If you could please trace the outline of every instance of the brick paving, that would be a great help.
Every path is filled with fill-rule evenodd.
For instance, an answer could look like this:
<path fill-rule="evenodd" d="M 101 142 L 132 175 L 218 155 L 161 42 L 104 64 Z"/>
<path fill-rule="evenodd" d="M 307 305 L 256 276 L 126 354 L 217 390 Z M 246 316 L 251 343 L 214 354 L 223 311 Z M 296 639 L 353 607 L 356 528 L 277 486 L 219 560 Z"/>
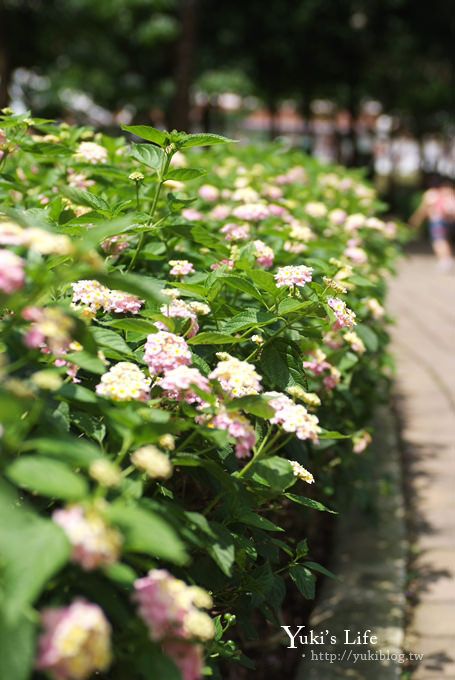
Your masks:
<path fill-rule="evenodd" d="M 409 520 L 413 543 L 419 600 L 406 635 L 406 649 L 411 652 L 425 654 L 414 675 L 413 680 L 455 680 L 455 392 L 455 274 L 439 274 L 431 254 L 413 253 L 399 263 L 399 276 L 390 282 L 388 309 L 397 322 L 391 331 L 397 371 L 395 393 L 400 420 L 409 498 Z"/>

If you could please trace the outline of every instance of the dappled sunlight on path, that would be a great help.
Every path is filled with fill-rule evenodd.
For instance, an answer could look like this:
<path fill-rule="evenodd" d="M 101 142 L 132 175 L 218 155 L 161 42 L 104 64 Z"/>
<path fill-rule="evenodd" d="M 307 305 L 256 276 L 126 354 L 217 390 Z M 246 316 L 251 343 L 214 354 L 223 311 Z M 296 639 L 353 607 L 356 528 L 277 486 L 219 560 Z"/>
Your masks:
<path fill-rule="evenodd" d="M 396 401 L 401 423 L 406 475 L 409 494 L 409 522 L 413 552 L 417 556 L 412 567 L 417 569 L 418 601 L 407 637 L 407 650 L 425 654 L 412 680 L 455 679 L 455 400 L 454 389 L 455 367 L 455 274 L 442 274 L 437 270 L 435 260 L 429 253 L 411 253 L 398 264 L 399 276 L 390 283 L 388 309 L 397 322 L 392 329 L 393 347 L 397 367 L 396 386 Z"/>

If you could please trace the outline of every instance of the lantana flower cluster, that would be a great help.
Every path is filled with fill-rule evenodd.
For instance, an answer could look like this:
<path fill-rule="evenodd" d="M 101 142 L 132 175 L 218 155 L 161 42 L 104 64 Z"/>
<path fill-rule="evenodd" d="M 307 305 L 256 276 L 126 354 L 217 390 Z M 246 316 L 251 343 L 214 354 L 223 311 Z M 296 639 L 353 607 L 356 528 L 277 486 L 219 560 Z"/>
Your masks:
<path fill-rule="evenodd" d="M 227 353 L 218 353 L 217 356 L 221 359 L 215 368 L 209 375 L 209 379 L 218 379 L 223 389 L 232 397 L 240 397 L 253 394 L 257 394 L 262 390 L 261 383 L 262 377 L 256 372 L 255 367 L 247 362 L 239 360 Z"/>
<path fill-rule="evenodd" d="M 141 308 L 145 301 L 132 294 L 117 290 L 112 290 L 102 285 L 97 280 L 81 280 L 71 284 L 73 291 L 72 301 L 75 309 L 81 309 L 76 303 L 82 303 L 82 305 L 88 307 L 91 312 L 94 313 L 101 309 L 106 312 L 137 314 Z"/>
<path fill-rule="evenodd" d="M 191 353 L 187 344 L 183 338 L 167 331 L 158 331 L 157 333 L 148 335 L 145 347 L 144 360 L 148 365 L 151 376 L 161 373 L 169 371 L 182 365 L 190 366 L 191 360 Z"/>
<path fill-rule="evenodd" d="M 43 630 L 38 640 L 38 652 L 35 666 L 39 670 L 51 672 L 53 677 L 59 680 L 87 680 L 96 672 L 105 671 L 109 668 L 112 659 L 111 636 L 111 627 L 102 609 L 97 605 L 79 598 L 67 606 L 47 608 L 41 612 L 41 623 Z"/>
<path fill-rule="evenodd" d="M 316 443 L 318 442 L 318 435 L 320 431 L 319 420 L 315 415 L 308 413 L 307 409 L 302 405 L 296 404 L 288 397 L 284 394 L 277 392 L 265 392 L 265 396 L 274 397 L 267 402 L 274 409 L 275 413 L 269 420 L 271 424 L 279 424 L 287 432 L 292 432 L 296 434 L 297 438 L 304 440 L 310 439 Z"/>
<path fill-rule="evenodd" d="M 136 580 L 134 584 L 135 592 L 132 599 L 137 603 L 139 615 L 146 625 L 151 639 L 161 643 L 164 651 L 172 658 L 182 673 L 183 680 L 197 680 L 202 674 L 202 648 L 197 641 L 208 641 L 214 637 L 215 631 L 212 619 L 200 608 L 210 608 L 212 604 L 211 598 L 207 592 L 196 586 L 189 586 L 181 580 L 174 577 L 164 569 L 155 569 L 148 572 L 147 576 Z"/>
<path fill-rule="evenodd" d="M 352 329 L 356 323 L 355 319 L 356 315 L 352 310 L 347 307 L 346 303 L 339 298 L 328 298 L 327 302 L 329 306 L 334 312 L 336 319 L 333 325 L 333 329 L 336 330 L 345 327 Z"/>
<path fill-rule="evenodd" d="M 122 540 L 122 536 L 117 530 L 109 526 L 97 508 L 93 507 L 85 508 L 81 505 L 75 504 L 61 509 L 55 510 L 52 515 L 52 520 L 64 529 L 72 547 L 71 560 L 78 564 L 86 571 L 90 571 L 100 566 L 105 566 L 115 563 L 119 557 Z"/>
<path fill-rule="evenodd" d="M 291 265 L 283 267 L 279 267 L 274 276 L 277 288 L 288 286 L 290 287 L 295 286 L 303 287 L 304 285 L 312 280 L 312 268 L 304 265 L 298 265 L 296 266 Z"/>
<path fill-rule="evenodd" d="M 115 401 L 127 401 L 131 400 L 146 401 L 149 397 L 151 380 L 144 375 L 137 365 L 130 362 L 119 362 L 110 368 L 108 372 L 102 375 L 100 383 L 96 387 L 97 394 L 107 397 Z"/>

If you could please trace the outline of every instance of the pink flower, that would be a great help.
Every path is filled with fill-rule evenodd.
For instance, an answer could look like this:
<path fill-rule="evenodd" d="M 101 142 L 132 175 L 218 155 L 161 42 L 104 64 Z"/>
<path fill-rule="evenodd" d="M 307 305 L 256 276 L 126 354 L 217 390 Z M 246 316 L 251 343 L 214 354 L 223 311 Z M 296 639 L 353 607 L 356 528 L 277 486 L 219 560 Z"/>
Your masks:
<path fill-rule="evenodd" d="M 262 266 L 268 270 L 273 264 L 274 255 L 274 251 L 260 240 L 254 240 L 255 251 L 255 255 L 258 265 Z"/>
<path fill-rule="evenodd" d="M 292 286 L 296 285 L 302 287 L 312 280 L 312 273 L 313 269 L 304 265 L 300 265 L 296 266 L 287 266 L 278 268 L 278 269 L 274 277 L 277 282 L 276 285 L 279 288 L 285 286 Z"/>
<path fill-rule="evenodd" d="M 211 421 L 210 426 L 227 431 L 231 437 L 235 438 L 235 456 L 240 459 L 248 456 L 256 440 L 254 429 L 248 419 L 237 411 L 229 411 L 221 410 Z"/>
<path fill-rule="evenodd" d="M 212 219 L 219 220 L 224 220 L 230 213 L 230 209 L 227 205 L 221 204 L 217 204 L 211 211 L 209 215 Z"/>
<path fill-rule="evenodd" d="M 92 180 L 88 179 L 84 173 L 75 173 L 73 168 L 68 168 L 68 182 L 69 186 L 79 188 L 84 190 L 91 186 L 92 186 L 96 183 Z"/>
<path fill-rule="evenodd" d="M 20 245 L 22 242 L 22 238 L 24 230 L 18 225 L 14 223 L 10 222 L 6 222 L 0 221 L 0 245 Z"/>
<path fill-rule="evenodd" d="M 297 438 L 303 440 L 310 439 L 317 442 L 320 429 L 318 425 L 318 418 L 314 415 L 310 414 L 304 406 L 295 404 L 291 399 L 282 393 L 274 392 L 269 392 L 264 395 L 275 397 L 269 401 L 269 405 L 275 410 L 275 415 L 270 420 L 270 424 L 280 424 L 286 432 L 295 432 Z"/>
<path fill-rule="evenodd" d="M 165 569 L 153 569 L 148 572 L 147 576 L 136 580 L 134 584 L 135 592 L 132 598 L 138 605 L 138 613 L 148 627 L 150 639 L 158 641 L 168 638 L 187 638 L 198 637 L 202 639 L 210 639 L 214 634 L 213 624 L 210 617 L 196 608 L 195 604 L 200 598 L 199 593 L 201 589 L 189 586 L 181 580 L 174 577 Z M 210 606 L 210 597 L 204 592 L 206 602 L 202 606 Z M 193 620 L 196 613 L 196 622 Z"/>
<path fill-rule="evenodd" d="M 25 333 L 23 337 L 23 341 L 26 347 L 31 348 L 37 348 L 42 346 L 45 342 L 45 336 L 44 334 L 37 325 L 32 325 Z"/>
<path fill-rule="evenodd" d="M 103 286 L 97 280 L 80 280 L 71 284 L 73 291 L 72 303 L 80 302 L 84 305 L 87 305 L 94 312 L 109 305 L 109 289 Z"/>
<path fill-rule="evenodd" d="M 230 260 L 223 259 L 218 263 L 214 263 L 210 265 L 210 269 L 212 270 L 216 270 L 220 268 L 223 265 L 227 266 L 229 270 L 233 269 L 235 264 L 234 261 Z"/>
<path fill-rule="evenodd" d="M 332 349 L 340 349 L 343 345 L 343 340 L 337 332 L 333 331 L 328 331 L 322 337 L 323 341 L 326 345 Z"/>
<path fill-rule="evenodd" d="M 211 185 L 205 184 L 200 187 L 198 193 L 200 197 L 204 200 L 209 201 L 216 201 L 219 196 L 219 191 L 216 187 Z"/>
<path fill-rule="evenodd" d="M 336 320 L 333 325 L 333 331 L 343 327 L 352 328 L 356 323 L 355 318 L 356 316 L 354 312 L 348 308 L 345 302 L 338 298 L 328 298 L 327 302 L 335 314 Z"/>
<path fill-rule="evenodd" d="M 181 276 L 191 273 L 194 273 L 194 268 L 192 263 L 186 260 L 169 260 L 169 265 L 171 266 L 170 275 Z"/>
<path fill-rule="evenodd" d="M 128 313 L 137 314 L 145 301 L 140 299 L 134 295 L 124 292 L 116 290 L 111 290 L 109 293 L 107 304 L 105 304 L 105 311 L 111 311 L 117 313 Z"/>
<path fill-rule="evenodd" d="M 371 442 L 372 440 L 371 434 L 367 430 L 363 430 L 355 436 L 354 436 L 352 440 L 353 444 L 353 453 L 360 453 L 364 451 Z"/>
<path fill-rule="evenodd" d="M 191 362 L 191 353 L 187 344 L 184 339 L 172 333 L 163 331 L 148 335 L 145 347 L 144 361 L 148 364 L 151 375 L 157 374 L 174 369 L 182 365 L 189 365 Z"/>
<path fill-rule="evenodd" d="M 324 377 L 323 380 L 324 385 L 327 390 L 331 390 L 340 382 L 341 374 L 339 370 L 335 366 L 330 366 L 330 374 Z"/>
<path fill-rule="evenodd" d="M 66 374 L 71 378 L 73 383 L 79 383 L 82 381 L 76 377 L 79 370 L 79 367 L 76 365 L 63 359 L 57 359 L 53 362 L 55 366 L 60 367 L 67 366 Z"/>
<path fill-rule="evenodd" d="M 271 200 L 278 200 L 283 197 L 283 192 L 281 188 L 277 186 L 271 185 L 266 185 L 262 190 L 262 195 Z"/>
<path fill-rule="evenodd" d="M 254 365 L 250 364 L 246 361 L 242 361 L 226 353 L 217 353 L 221 359 L 215 368 L 209 375 L 209 379 L 218 379 L 223 389 L 233 397 L 240 397 L 252 394 L 258 394 L 262 388 L 260 383 L 262 378 L 256 371 Z"/>
<path fill-rule="evenodd" d="M 115 401 L 127 401 L 132 400 L 145 401 L 149 398 L 150 381 L 135 364 L 128 362 L 119 362 L 110 368 L 108 372 L 102 375 L 100 383 L 96 387 L 96 393 L 114 400 Z"/>
<path fill-rule="evenodd" d="M 110 641 L 111 627 L 102 610 L 98 605 L 87 602 L 82 599 L 76 599 L 69 606 L 48 608 L 43 610 L 41 614 L 41 622 L 44 630 L 38 640 L 38 653 L 35 665 L 36 669 L 50 672 L 56 680 L 87 680 L 94 672 L 107 670 L 112 658 Z"/>
<path fill-rule="evenodd" d="M 181 672 L 182 680 L 199 680 L 202 676 L 203 658 L 201 645 L 177 641 L 168 641 L 163 644 L 163 650 L 174 662 Z"/>
<path fill-rule="evenodd" d="M 330 212 L 328 216 L 329 221 L 333 223 L 334 224 L 339 225 L 343 223 L 347 217 L 347 214 L 345 210 L 341 209 L 335 209 L 331 211 Z"/>
<path fill-rule="evenodd" d="M 182 210 L 182 216 L 186 219 L 190 221 L 199 221 L 204 219 L 204 215 L 199 211 L 195 209 L 191 208 L 187 208 Z"/>
<path fill-rule="evenodd" d="M 320 375 L 327 369 L 331 369 L 331 364 L 326 361 L 326 356 L 324 352 L 318 348 L 309 352 L 311 359 L 303 361 L 303 367 L 311 371 L 315 375 Z"/>
<path fill-rule="evenodd" d="M 248 203 L 243 205 L 238 206 L 234 209 L 232 214 L 239 219 L 257 222 L 267 218 L 270 214 L 268 207 L 266 205 L 259 203 Z"/>
<path fill-rule="evenodd" d="M 225 225 L 220 229 L 221 233 L 225 234 L 225 238 L 227 241 L 246 240 L 249 236 L 249 225 L 247 224 L 229 223 Z"/>
<path fill-rule="evenodd" d="M 276 216 L 282 216 L 286 213 L 286 209 L 280 205 L 272 203 L 268 205 L 268 209 L 270 214 Z"/>
<path fill-rule="evenodd" d="M 184 399 L 187 403 L 196 403 L 203 407 L 208 406 L 208 404 L 190 388 L 194 385 L 203 392 L 209 393 L 211 390 L 208 379 L 200 373 L 198 369 L 189 367 L 184 365 L 181 365 L 171 370 L 166 372 L 164 376 L 156 382 L 165 392 L 166 397 L 178 400 Z"/>
<path fill-rule="evenodd" d="M 119 557 L 122 538 L 120 533 L 108 525 L 99 513 L 91 509 L 85 509 L 80 505 L 74 505 L 61 509 L 55 510 L 52 515 L 52 520 L 63 528 L 72 546 L 71 560 L 78 564 L 86 571 L 91 571 L 100 566 L 113 564 Z"/>
<path fill-rule="evenodd" d="M 56 355 L 60 355 L 67 352 L 71 343 L 71 332 L 74 327 L 74 322 L 72 318 L 66 314 L 58 307 L 30 307 L 23 310 L 22 315 L 26 320 L 31 320 L 32 324 L 26 331 L 23 338 L 24 344 L 28 347 L 32 348 L 41 347 Z"/>
<path fill-rule="evenodd" d="M 110 256 L 115 257 L 119 255 L 128 248 L 129 244 L 127 238 L 121 235 L 116 235 L 111 237 L 110 237 L 101 242 L 101 246 L 102 250 L 109 254 Z"/>
<path fill-rule="evenodd" d="M 197 332 L 199 328 L 197 320 L 197 316 L 193 309 L 184 301 L 179 299 L 173 299 L 167 304 L 161 305 L 160 311 L 163 315 L 170 318 L 177 317 L 191 319 L 192 323 L 189 332 L 187 333 L 188 337 L 193 337 Z M 168 330 L 162 322 L 157 322 L 154 324 L 162 330 Z M 156 325 L 160 324 L 160 326 Z"/>
<path fill-rule="evenodd" d="M 368 262 L 368 258 L 367 254 L 363 249 L 353 245 L 349 246 L 344 250 L 344 255 L 351 260 L 357 264 L 364 264 Z"/>
<path fill-rule="evenodd" d="M 23 259 L 11 251 L 4 249 L 0 249 L 0 292 L 11 293 L 21 288 L 24 284 L 25 276 L 23 268 L 25 263 Z"/>

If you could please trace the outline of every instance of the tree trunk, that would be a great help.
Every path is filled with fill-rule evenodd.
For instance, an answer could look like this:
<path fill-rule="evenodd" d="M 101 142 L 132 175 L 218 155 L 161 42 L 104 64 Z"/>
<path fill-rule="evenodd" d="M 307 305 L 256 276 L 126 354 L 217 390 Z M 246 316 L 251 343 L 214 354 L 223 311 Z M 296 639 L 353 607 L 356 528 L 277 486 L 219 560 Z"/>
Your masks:
<path fill-rule="evenodd" d="M 190 111 L 190 90 L 192 81 L 194 57 L 196 45 L 197 6 L 199 0 L 181 0 L 181 9 L 180 14 L 181 28 L 181 32 L 176 49 L 176 60 L 174 73 L 175 93 L 169 117 L 169 124 L 171 129 L 176 129 L 180 131 L 189 131 L 190 121 L 189 115 Z"/>
<path fill-rule="evenodd" d="M 9 103 L 9 88 L 11 73 L 8 54 L 7 31 L 7 22 L 5 6 L 3 0 L 0 0 L 0 109 L 6 107 Z"/>
<path fill-rule="evenodd" d="M 270 140 L 272 141 L 278 136 L 279 132 L 277 124 L 277 119 L 276 115 L 278 110 L 278 108 L 276 100 L 269 100 L 268 105 L 268 110 L 270 118 L 269 135 Z"/>

